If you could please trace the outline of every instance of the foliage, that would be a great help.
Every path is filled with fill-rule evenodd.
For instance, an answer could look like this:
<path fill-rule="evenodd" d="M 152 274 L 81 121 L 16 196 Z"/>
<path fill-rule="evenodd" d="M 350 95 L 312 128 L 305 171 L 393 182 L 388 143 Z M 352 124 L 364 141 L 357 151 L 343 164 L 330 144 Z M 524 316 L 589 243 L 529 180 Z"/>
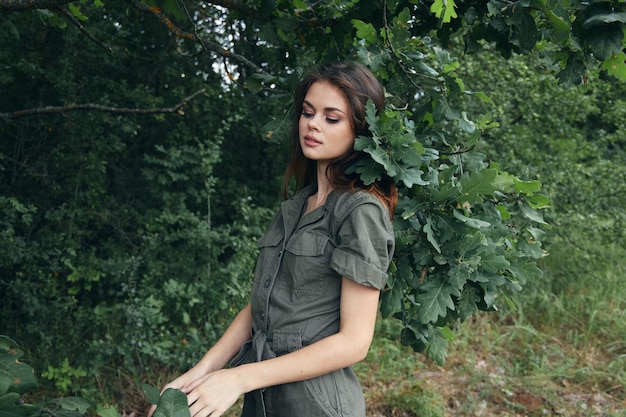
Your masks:
<path fill-rule="evenodd" d="M 260 235 L 279 199 L 277 189 L 285 158 L 284 134 L 291 121 L 289 96 L 299 77 L 317 62 L 348 59 L 363 62 L 383 81 L 390 96 L 388 110 L 379 117 L 368 115 L 376 141 L 356 145 L 373 156 L 369 163 L 355 167 L 368 181 L 385 172 L 399 181 L 402 197 L 396 219 L 398 250 L 389 288 L 383 295 L 382 312 L 402 319 L 402 341 L 442 363 L 453 322 L 466 320 L 478 310 L 494 310 L 509 293 L 534 283 L 541 274 L 534 262 L 541 257 L 544 222 L 539 212 L 548 202 L 538 181 L 513 160 L 498 163 L 480 147 L 480 137 L 498 137 L 494 101 L 478 90 L 473 74 L 464 72 L 461 49 L 477 56 L 493 55 L 494 49 L 507 59 L 534 51 L 544 72 L 555 74 L 565 87 L 604 79 L 608 85 L 624 80 L 624 2 L 541 1 L 358 1 L 309 3 L 299 0 L 193 3 L 181 7 L 175 2 L 51 2 L 49 9 L 12 12 L 10 8 L 33 2 L 2 2 L 0 98 L 0 216 L 1 332 L 23 341 L 38 369 L 62 369 L 64 359 L 93 376 L 103 368 L 122 364 L 134 371 L 153 361 L 186 368 L 217 336 L 245 299 L 256 252 L 254 238 Z M 576 201 L 547 189 L 554 205 L 567 208 L 573 225 Z M 510 149 L 542 152 L 534 138 L 518 135 L 524 144 L 507 145 Z M 594 188 L 592 180 L 612 172 L 608 163 L 602 170 L 588 172 L 587 188 Z M 489 71 L 497 80 L 503 61 L 497 60 Z M 204 92 L 180 106 L 171 106 L 196 92 Z M 575 153 L 564 140 L 553 145 Z M 581 171 L 585 157 L 569 168 Z M 591 158 L 597 148 L 590 145 L 584 153 Z M 625 119 L 613 111 L 614 126 Z M 562 175 L 559 185 L 574 179 L 572 175 Z M 621 147 L 616 133 L 610 140 Z M 98 106 L 75 107 L 75 102 Z"/>
<path fill-rule="evenodd" d="M 451 339 L 450 325 L 457 321 L 464 321 L 480 310 L 496 311 L 498 297 L 521 289 L 523 285 L 541 277 L 541 272 L 533 261 L 545 255 L 540 243 L 544 233 L 537 227 L 546 224 L 538 210 L 547 206 L 548 199 L 540 193 L 541 185 L 538 181 L 524 181 L 500 169 L 498 164 L 485 162 L 485 155 L 472 150 L 481 133 L 491 123 L 484 115 L 478 123 L 472 122 L 465 113 L 453 106 L 446 95 L 426 90 L 424 94 L 408 106 L 420 117 L 414 122 L 409 111 L 388 110 L 377 118 L 371 103 L 368 109 L 368 119 L 374 140 L 359 138 L 354 147 L 373 156 L 355 168 L 368 183 L 385 174 L 393 178 L 400 187 L 399 215 L 395 222 L 397 250 L 389 290 L 383 293 L 381 309 L 383 316 L 393 315 L 404 323 L 401 342 L 426 353 L 440 364 L 445 360 L 447 341 Z M 459 88 L 462 84 L 453 70 L 458 65 L 447 53 L 435 46 L 429 56 L 419 56 L 419 64 L 442 83 L 448 82 Z M 391 56 L 410 36 L 406 30 L 410 17 L 406 9 L 388 30 L 398 41 L 397 47 L 391 47 L 382 55 Z M 407 75 L 389 58 L 380 62 L 390 78 Z M 439 71 L 429 64 L 429 59 L 439 66 Z M 405 64 L 413 66 L 413 62 L 405 58 Z"/>
<path fill-rule="evenodd" d="M 190 417 L 190 414 L 187 397 L 182 391 L 176 389 L 168 388 L 161 395 L 156 388 L 149 386 L 145 386 L 144 389 L 150 400 L 151 404 L 157 405 L 153 415 L 156 417 Z"/>
<path fill-rule="evenodd" d="M 624 181 L 615 180 L 625 176 L 626 119 L 625 84 L 611 84 L 596 82 L 566 90 L 555 85 L 553 76 L 543 70 L 535 56 L 515 56 L 505 63 L 500 64 L 503 70 L 500 74 L 486 73 L 477 74 L 480 68 L 496 65 L 497 59 L 492 55 L 483 55 L 467 60 L 463 68 L 464 78 L 471 81 L 479 89 L 488 89 L 496 105 L 491 107 L 500 127 L 485 133 L 480 145 L 483 152 L 498 156 L 499 161 L 515 171 L 540 178 L 552 205 L 544 214 L 554 229 L 544 238 L 545 246 L 557 263 L 567 253 L 569 261 L 561 265 L 552 275 L 551 284 L 557 293 L 572 285 L 571 276 L 593 275 L 615 260 L 610 255 L 615 247 L 623 247 L 626 240 L 626 213 L 621 209 L 620 196 L 626 192 Z"/>
<path fill-rule="evenodd" d="M 184 72 L 194 73 L 200 63 L 172 60 L 164 65 L 162 54 L 175 54 L 167 35 L 148 26 L 120 28 L 116 33 L 128 48 L 139 50 L 144 41 L 154 46 L 143 54 L 104 54 L 92 43 L 78 53 L 85 35 L 53 26 L 29 14 L 10 15 L 3 29 L 12 26 L 18 31 L 3 38 L 4 64 L 11 68 L 3 81 L 2 109 L 12 106 L 29 107 L 43 99 L 60 102 L 77 99 L 107 103 L 117 100 L 152 107 L 178 96 L 181 89 L 214 86 L 205 96 L 222 104 L 218 109 L 208 101 L 187 109 L 178 120 L 155 116 L 128 116 L 93 112 L 4 123 L 0 153 L 3 177 L 0 204 L 2 228 L 1 256 L 2 331 L 24 341 L 39 370 L 61 369 L 64 359 L 79 365 L 92 377 L 105 365 L 126 362 L 131 369 L 153 360 L 184 367 L 197 360 L 203 347 L 215 339 L 238 306 L 245 302 L 255 255 L 254 241 L 271 214 L 252 200 L 267 188 L 265 178 L 273 174 L 273 167 L 267 163 L 265 176 L 252 177 L 247 173 L 213 171 L 222 161 L 222 144 L 256 140 L 260 122 L 241 125 L 249 110 L 234 111 L 237 94 L 222 90 L 220 76 L 189 77 L 183 85 L 167 85 L 169 79 Z M 93 36 L 106 36 L 115 26 L 89 8 L 81 11 L 98 24 L 90 26 Z M 224 158 L 237 166 L 265 166 L 254 161 L 272 150 L 267 145 L 264 151 L 247 156 L 228 155 Z M 239 186 L 242 176 L 249 181 L 249 193 Z M 77 62 L 84 62 L 81 72 L 69 70 Z M 25 52 L 23 60 L 13 55 L 19 49 Z M 109 4 L 109 13 L 124 12 Z M 39 54 L 49 54 L 45 60 L 34 59 Z M 267 205 L 268 195 L 258 199 Z M 24 88 L 13 91 L 21 82 Z"/>
<path fill-rule="evenodd" d="M 61 417 L 79 417 L 85 415 L 91 404 L 82 398 L 72 397 L 61 398 L 45 401 L 41 404 L 26 404 L 20 397 L 37 387 L 37 380 L 31 367 L 19 361 L 23 353 L 14 341 L 5 336 L 0 336 L 0 414 L 6 416 L 25 417 L 48 416 L 55 415 Z"/>

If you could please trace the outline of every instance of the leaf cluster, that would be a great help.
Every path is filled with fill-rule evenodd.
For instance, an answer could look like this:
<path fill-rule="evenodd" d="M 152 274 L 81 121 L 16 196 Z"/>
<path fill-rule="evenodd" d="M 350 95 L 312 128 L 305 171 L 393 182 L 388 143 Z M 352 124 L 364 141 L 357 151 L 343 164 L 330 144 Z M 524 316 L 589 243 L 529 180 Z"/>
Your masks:
<path fill-rule="evenodd" d="M 355 60 L 366 64 L 386 86 L 389 106 L 379 115 L 368 105 L 369 136 L 357 138 L 355 148 L 368 156 L 352 168 L 368 183 L 387 175 L 397 182 L 401 196 L 394 223 L 398 246 L 388 290 L 383 293 L 382 313 L 402 320 L 402 341 L 442 363 L 453 325 L 479 311 L 496 309 L 506 297 L 541 276 L 535 264 L 544 254 L 542 241 L 545 225 L 541 212 L 549 204 L 539 182 L 509 172 L 477 149 L 485 136 L 497 136 L 498 122 L 477 109 L 495 104 L 486 94 L 467 88 L 473 74 L 462 74 L 461 50 L 478 55 L 499 52 L 504 58 L 533 53 L 545 71 L 555 73 L 565 85 L 581 83 L 596 75 L 611 82 L 624 79 L 624 3 L 540 0 L 498 1 L 411 0 L 316 2 L 297 0 L 177 3 L 169 0 L 128 3 L 68 2 L 68 7 L 6 15 L 2 29 L 1 112 L 83 102 L 127 108 L 153 108 L 188 97 L 190 91 L 207 91 L 201 99 L 181 106 L 174 115 L 139 116 L 91 112 L 67 113 L 3 121 L 0 154 L 2 230 L 0 240 L 3 301 L 2 326 L 30 342 L 31 349 L 49 353 L 63 342 L 67 352 L 86 338 L 89 343 L 82 360 L 91 367 L 135 357 L 138 365 L 149 359 L 186 366 L 218 333 L 247 289 L 256 252 L 255 242 L 278 199 L 277 187 L 284 160 L 284 136 L 290 117 L 287 95 L 303 73 L 320 61 Z M 70 318 L 76 324 L 64 338 L 68 325 L 56 323 L 55 314 Z M 476 70 L 498 74 L 502 67 L 492 63 Z M 66 353 L 48 360 L 57 368 Z"/>
<path fill-rule="evenodd" d="M 403 9 L 387 26 L 377 30 L 370 24 L 353 20 L 360 41 L 357 45 L 359 55 L 381 78 L 391 80 L 387 85 L 389 103 L 386 110 L 377 115 L 372 102 L 367 105 L 367 118 L 371 135 L 356 138 L 355 149 L 369 155 L 352 167 L 367 184 L 385 177 L 391 177 L 399 188 L 400 198 L 394 222 L 397 247 L 388 288 L 382 295 L 381 311 L 384 317 L 392 316 L 402 321 L 401 341 L 419 351 L 424 351 L 437 362 L 443 363 L 454 324 L 466 320 L 479 311 L 494 311 L 507 295 L 521 290 L 526 283 L 541 278 L 542 273 L 535 262 L 545 255 L 541 242 L 546 224 L 540 210 L 548 206 L 548 200 L 541 190 L 541 184 L 535 180 L 528 181 L 508 173 L 474 148 L 486 130 L 498 125 L 483 114 L 474 121 L 456 102 L 456 95 L 470 96 L 491 104 L 486 96 L 468 91 L 456 71 L 460 65 L 447 52 L 423 39 L 416 39 L 410 32 L 413 18 L 408 9 Z M 414 90 L 392 90 L 398 85 L 414 85 Z"/>
<path fill-rule="evenodd" d="M 603 70 L 602 77 L 626 80 L 625 48 L 626 8 L 623 2 L 615 0 L 587 2 L 572 0 L 565 1 L 543 0 L 524 0 L 512 1 L 491 0 L 487 2 L 471 1 L 467 2 L 443 1 L 433 1 L 430 9 L 444 25 L 438 29 L 438 35 L 449 40 L 454 32 L 463 34 L 465 51 L 471 53 L 483 51 L 485 43 L 493 44 L 507 60 L 514 53 L 528 53 L 536 51 L 542 54 L 546 67 L 556 72 L 560 82 L 566 85 L 576 85 L 585 82 L 598 66 Z"/>
<path fill-rule="evenodd" d="M 32 368 L 19 360 L 23 355 L 22 351 L 14 341 L 6 336 L 0 335 L 0 415 L 16 417 L 57 416 L 62 417 L 79 417 L 84 416 L 92 405 L 89 401 L 79 397 L 68 397 L 46 400 L 39 404 L 26 403 L 21 397 L 36 388 L 38 383 Z M 104 417 L 110 415 L 105 409 L 101 409 L 98 414 Z"/>

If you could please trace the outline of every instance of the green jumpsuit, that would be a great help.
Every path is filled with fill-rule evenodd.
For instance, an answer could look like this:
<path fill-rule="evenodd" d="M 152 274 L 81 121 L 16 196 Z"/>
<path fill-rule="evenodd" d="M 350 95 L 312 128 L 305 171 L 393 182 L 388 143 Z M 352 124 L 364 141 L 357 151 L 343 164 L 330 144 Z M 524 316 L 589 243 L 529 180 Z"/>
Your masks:
<path fill-rule="evenodd" d="M 394 235 L 387 208 L 374 196 L 364 191 L 352 192 L 334 190 L 329 195 L 324 205 L 304 215 L 307 198 L 316 191 L 311 185 L 281 205 L 265 235 L 259 239 L 259 253 L 251 295 L 252 319 L 252 336 L 232 362 L 231 366 L 263 360 L 286 354 L 339 332 L 341 280 L 343 276 L 365 286 L 382 289 L 387 281 L 387 271 L 394 249 Z M 246 394 L 242 417 L 365 417 L 365 404 L 360 384 L 351 368 L 345 368 L 309 380 L 269 387 Z"/>

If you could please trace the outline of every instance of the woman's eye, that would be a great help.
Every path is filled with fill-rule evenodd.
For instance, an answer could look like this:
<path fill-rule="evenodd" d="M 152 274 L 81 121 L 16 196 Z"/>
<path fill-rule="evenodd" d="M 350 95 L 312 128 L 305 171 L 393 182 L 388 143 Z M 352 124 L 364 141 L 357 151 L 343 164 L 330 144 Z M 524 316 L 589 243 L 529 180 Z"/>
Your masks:
<path fill-rule="evenodd" d="M 313 113 L 312 113 L 308 111 L 302 111 L 301 115 L 306 118 L 310 118 L 313 117 Z"/>
<path fill-rule="evenodd" d="M 327 117 L 326 119 L 328 123 L 333 124 L 337 123 L 341 120 L 338 119 L 332 118 Z"/>

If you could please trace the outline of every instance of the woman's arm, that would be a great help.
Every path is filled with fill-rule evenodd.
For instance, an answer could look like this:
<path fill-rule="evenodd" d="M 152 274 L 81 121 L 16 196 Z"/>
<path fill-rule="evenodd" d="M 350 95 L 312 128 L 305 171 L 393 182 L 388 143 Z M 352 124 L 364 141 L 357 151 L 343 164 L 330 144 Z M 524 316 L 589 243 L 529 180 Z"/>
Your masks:
<path fill-rule="evenodd" d="M 220 339 L 189 372 L 198 373 L 200 377 L 210 372 L 223 368 L 240 350 L 244 343 L 250 340 L 252 324 L 251 307 L 249 303 L 239 312 Z"/>
<path fill-rule="evenodd" d="M 264 387 L 313 378 L 351 365 L 362 360 L 366 357 L 373 336 L 380 291 L 374 288 L 363 286 L 343 277 L 340 310 L 340 327 L 337 333 L 291 353 L 275 358 L 259 362 L 242 365 L 232 369 L 221 370 L 207 375 L 188 395 L 191 415 L 199 417 L 210 415 L 214 417 L 222 415 L 237 399 L 243 393 Z"/>
<path fill-rule="evenodd" d="M 252 320 L 250 303 L 237 314 L 237 315 L 219 340 L 203 357 L 194 367 L 166 385 L 163 389 L 172 388 L 179 389 L 187 394 L 204 381 L 206 375 L 222 368 L 227 364 L 229 360 L 237 354 L 245 342 L 249 340 L 251 336 L 251 332 Z M 152 406 L 148 413 L 148 417 L 151 417 L 156 407 Z"/>

